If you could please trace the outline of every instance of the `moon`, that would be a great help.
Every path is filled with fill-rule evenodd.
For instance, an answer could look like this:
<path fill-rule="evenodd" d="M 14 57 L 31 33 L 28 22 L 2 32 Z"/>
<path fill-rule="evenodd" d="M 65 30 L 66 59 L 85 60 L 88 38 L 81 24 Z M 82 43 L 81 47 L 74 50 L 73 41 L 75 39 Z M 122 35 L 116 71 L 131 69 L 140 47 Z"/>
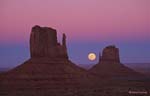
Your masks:
<path fill-rule="evenodd" d="M 96 58 L 96 54 L 94 53 L 90 53 L 88 54 L 88 58 L 90 61 L 94 61 Z"/>

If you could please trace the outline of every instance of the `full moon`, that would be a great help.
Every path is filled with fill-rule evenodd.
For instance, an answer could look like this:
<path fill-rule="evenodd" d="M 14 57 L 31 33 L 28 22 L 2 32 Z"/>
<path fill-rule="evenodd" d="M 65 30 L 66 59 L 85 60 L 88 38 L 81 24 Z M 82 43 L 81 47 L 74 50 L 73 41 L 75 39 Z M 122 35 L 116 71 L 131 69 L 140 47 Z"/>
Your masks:
<path fill-rule="evenodd" d="M 96 58 L 96 54 L 94 53 L 89 53 L 88 55 L 88 59 L 92 61 L 94 61 Z"/>

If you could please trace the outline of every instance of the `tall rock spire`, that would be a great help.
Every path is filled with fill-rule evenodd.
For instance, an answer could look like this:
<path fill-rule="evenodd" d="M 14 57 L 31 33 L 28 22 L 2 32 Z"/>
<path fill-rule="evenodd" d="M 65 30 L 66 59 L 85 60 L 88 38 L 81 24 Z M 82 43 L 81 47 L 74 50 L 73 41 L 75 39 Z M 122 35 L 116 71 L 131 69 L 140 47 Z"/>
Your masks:
<path fill-rule="evenodd" d="M 66 37 L 65 33 L 63 33 L 62 44 L 66 49 Z"/>

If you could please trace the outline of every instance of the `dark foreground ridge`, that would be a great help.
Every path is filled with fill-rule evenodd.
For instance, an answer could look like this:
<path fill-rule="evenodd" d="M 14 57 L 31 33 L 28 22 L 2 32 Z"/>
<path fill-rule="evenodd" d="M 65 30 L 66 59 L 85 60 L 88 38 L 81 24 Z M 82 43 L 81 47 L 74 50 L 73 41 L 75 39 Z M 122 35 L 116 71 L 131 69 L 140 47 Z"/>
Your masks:
<path fill-rule="evenodd" d="M 131 69 L 128 68 L 121 64 L 120 63 L 118 49 L 112 46 L 106 47 L 103 52 L 102 57 L 100 55 L 100 64 L 98 64 L 88 71 L 75 65 L 75 64 L 70 61 L 68 56 L 66 42 L 66 36 L 67 35 L 63 34 L 62 43 L 60 44 L 57 40 L 57 34 L 56 30 L 48 27 L 41 27 L 36 25 L 32 29 L 30 37 L 30 55 L 31 55 L 30 59 L 24 62 L 24 63 L 17 67 L 7 72 L 0 74 L 0 96 L 128 96 L 128 92 L 129 88 L 140 86 L 140 87 L 148 89 L 149 82 L 137 81 L 132 82 L 134 81 L 116 79 L 112 79 L 112 77 L 118 77 L 118 74 L 116 75 L 117 72 L 119 72 L 119 76 L 125 77 L 129 75 L 130 75 L 131 72 L 133 76 L 135 74 L 139 75 L 139 74 Z M 108 74 L 106 73 L 112 68 L 113 68 Z M 125 71 L 125 75 L 123 74 L 122 75 L 122 70 L 126 70 L 123 72 L 124 74 Z M 105 75 L 105 73 L 107 78 L 103 78 Z M 104 69 L 103 68 L 106 70 L 104 71 L 100 71 Z M 103 67 L 98 67 L 102 65 L 105 67 L 101 66 Z M 109 74 L 113 72 L 113 75 Z M 110 52 L 112 56 L 109 54 Z M 112 67 L 115 66 L 114 68 Z M 120 70 L 118 71 L 115 70 Z"/>

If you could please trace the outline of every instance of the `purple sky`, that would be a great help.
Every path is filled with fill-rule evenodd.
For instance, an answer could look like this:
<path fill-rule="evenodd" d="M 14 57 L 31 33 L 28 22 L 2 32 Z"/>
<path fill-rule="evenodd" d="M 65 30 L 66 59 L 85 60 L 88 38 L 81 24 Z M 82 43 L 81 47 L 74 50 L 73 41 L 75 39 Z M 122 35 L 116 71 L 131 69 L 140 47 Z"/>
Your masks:
<path fill-rule="evenodd" d="M 68 42 L 67 40 L 69 55 L 71 60 L 76 63 L 81 63 L 85 64 L 90 63 L 96 63 L 97 61 L 92 62 L 88 61 L 87 56 L 88 52 L 94 52 L 98 54 L 104 47 L 110 44 L 114 44 L 120 48 L 120 54 L 122 62 L 150 62 L 150 5 L 150 0 L 0 0 L 0 59 L 1 63 L 0 66 L 14 66 L 21 63 L 29 57 L 29 37 L 32 26 L 36 25 L 47 26 L 57 29 L 58 33 L 59 41 L 61 41 L 62 33 L 66 33 Z"/>

